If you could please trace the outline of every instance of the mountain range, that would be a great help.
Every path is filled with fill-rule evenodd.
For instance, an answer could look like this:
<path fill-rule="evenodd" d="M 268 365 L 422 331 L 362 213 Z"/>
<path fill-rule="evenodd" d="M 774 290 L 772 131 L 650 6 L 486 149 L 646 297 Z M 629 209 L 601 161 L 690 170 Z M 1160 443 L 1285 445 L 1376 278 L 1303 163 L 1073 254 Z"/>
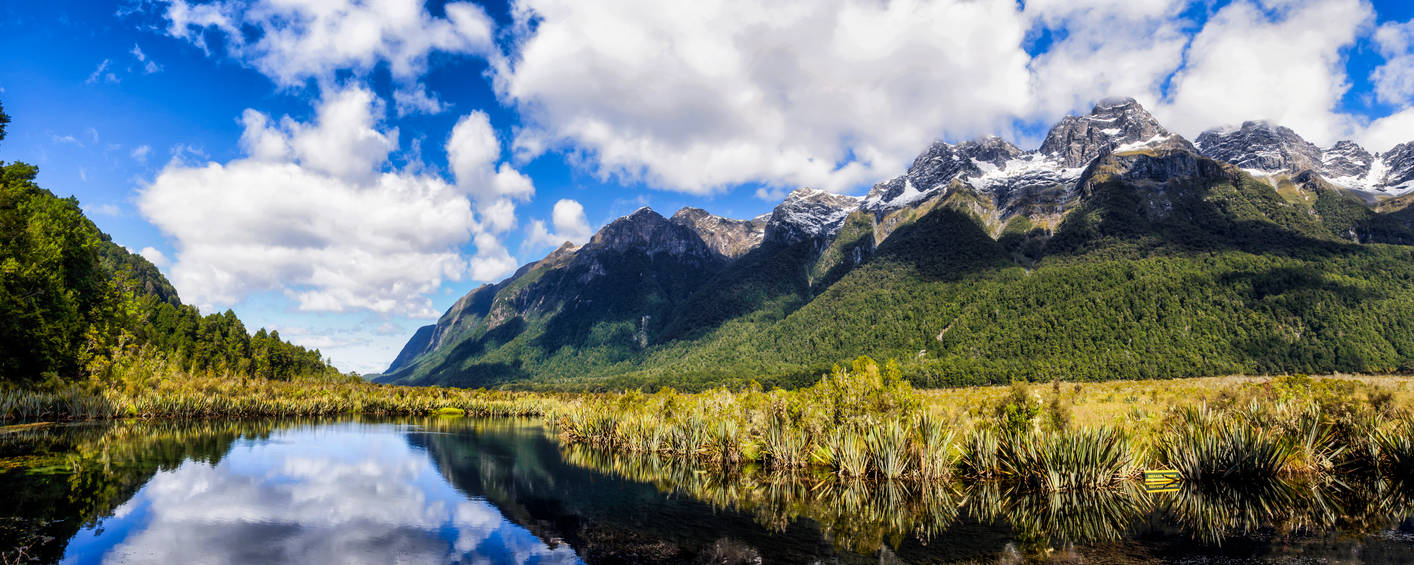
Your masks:
<path fill-rule="evenodd" d="M 1169 131 L 1133 99 L 1099 102 L 1087 116 L 1068 116 L 1051 128 L 1038 149 L 1026 151 L 996 136 L 957 144 L 937 141 L 924 150 L 905 172 L 856 197 L 803 188 L 793 191 L 768 215 L 741 221 L 686 207 L 667 218 L 645 207 L 608 224 L 582 246 L 567 244 L 498 283 L 479 287 L 457 301 L 436 323 L 419 329 L 376 382 L 420 385 L 552 387 L 594 389 L 669 385 L 690 388 L 750 382 L 785 385 L 808 383 L 831 365 L 861 354 L 897 359 L 914 384 L 935 385 L 1053 379 L 1145 378 L 1245 373 L 1414 370 L 1414 148 L 1414 141 L 1376 155 L 1347 140 L 1322 149 L 1280 125 L 1255 121 L 1205 132 L 1192 142 Z"/>

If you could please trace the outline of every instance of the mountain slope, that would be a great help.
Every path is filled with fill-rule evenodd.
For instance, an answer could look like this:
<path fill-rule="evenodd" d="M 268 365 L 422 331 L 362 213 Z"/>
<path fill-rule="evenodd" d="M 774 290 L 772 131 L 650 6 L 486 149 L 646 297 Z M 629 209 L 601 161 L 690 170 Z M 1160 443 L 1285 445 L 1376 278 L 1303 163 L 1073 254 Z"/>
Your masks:
<path fill-rule="evenodd" d="M 639 303 L 616 306 L 605 296 L 574 311 L 578 331 L 596 340 L 573 342 L 520 337 L 466 348 L 434 348 L 383 379 L 389 382 L 562 388 L 696 387 L 748 382 L 788 385 L 809 383 L 832 364 L 863 354 L 898 359 L 915 384 L 936 385 L 1034 379 L 1152 378 L 1249 372 L 1414 370 L 1414 252 L 1408 199 L 1336 184 L 1328 175 L 1365 167 L 1360 148 L 1347 143 L 1322 152 L 1288 130 L 1257 122 L 1204 137 L 1197 146 L 1169 132 L 1133 100 L 1113 100 L 1056 124 L 1039 150 L 1023 151 L 997 138 L 957 144 L 934 142 L 903 175 L 877 184 L 862 200 L 796 190 L 772 213 L 757 244 L 745 221 L 707 220 L 705 211 L 684 211 L 690 236 L 720 261 L 691 272 L 701 281 L 663 307 Z M 565 312 L 531 305 L 515 310 L 531 337 L 545 331 Z M 581 292 L 613 292 L 571 281 L 547 290 L 543 300 L 560 301 Z M 639 272 L 669 280 L 683 267 L 665 263 Z M 644 317 L 638 333 L 630 332 L 631 312 Z M 1370 162 L 1389 164 L 1392 151 Z M 636 288 L 630 277 L 618 288 Z"/>
<path fill-rule="evenodd" d="M 658 338 L 673 311 L 706 281 L 725 268 L 728 259 L 706 244 L 692 227 L 669 221 L 646 207 L 607 225 L 581 248 L 563 247 L 542 261 L 527 266 L 502 283 L 481 287 L 462 300 L 431 330 L 433 336 L 445 336 L 418 355 L 404 355 L 376 380 L 383 382 L 485 386 L 526 377 L 532 369 L 538 373 L 571 372 L 581 365 L 613 365 L 633 358 Z"/>

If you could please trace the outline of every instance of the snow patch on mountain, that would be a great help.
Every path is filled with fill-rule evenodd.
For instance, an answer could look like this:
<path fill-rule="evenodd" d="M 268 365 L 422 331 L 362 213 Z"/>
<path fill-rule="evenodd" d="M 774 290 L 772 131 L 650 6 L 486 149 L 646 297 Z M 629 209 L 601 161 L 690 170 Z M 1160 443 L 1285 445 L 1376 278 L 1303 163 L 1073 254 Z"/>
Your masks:
<path fill-rule="evenodd" d="M 765 228 L 764 239 L 768 241 L 789 244 L 807 240 L 821 240 L 834 236 L 849 213 L 859 209 L 864 200 L 859 197 L 835 194 L 811 188 L 799 188 L 789 194 L 785 200 L 773 210 Z"/>

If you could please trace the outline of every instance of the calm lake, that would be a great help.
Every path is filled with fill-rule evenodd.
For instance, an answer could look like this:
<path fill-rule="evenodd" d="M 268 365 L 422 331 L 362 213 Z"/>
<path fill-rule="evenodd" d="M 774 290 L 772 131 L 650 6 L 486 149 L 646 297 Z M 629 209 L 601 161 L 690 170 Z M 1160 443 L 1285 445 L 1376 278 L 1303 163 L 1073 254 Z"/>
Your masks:
<path fill-rule="evenodd" d="M 10 428 L 0 434 L 0 563 L 851 563 L 1018 562 L 1159 563 L 1414 563 L 1414 487 L 1372 479 L 1307 483 L 1274 482 L 1221 489 L 1185 485 L 1169 492 L 1145 492 L 1141 486 L 1098 492 L 1047 494 L 1017 492 L 997 483 L 932 485 L 842 482 L 819 476 L 784 477 L 750 469 L 726 478 L 650 457 L 612 456 L 588 450 L 564 448 L 535 421 L 437 418 L 388 421 L 200 422 L 138 422 Z"/>

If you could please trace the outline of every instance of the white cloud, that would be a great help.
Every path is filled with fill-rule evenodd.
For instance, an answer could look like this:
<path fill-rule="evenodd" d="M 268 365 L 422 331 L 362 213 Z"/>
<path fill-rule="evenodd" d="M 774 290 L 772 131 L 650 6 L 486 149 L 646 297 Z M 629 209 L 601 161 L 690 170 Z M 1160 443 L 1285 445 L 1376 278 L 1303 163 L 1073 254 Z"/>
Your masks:
<path fill-rule="evenodd" d="M 480 221 L 475 225 L 477 254 L 470 262 L 470 272 L 473 280 L 488 281 L 498 280 L 514 271 L 516 263 L 496 236 L 512 229 L 516 225 L 515 201 L 526 201 L 534 195 L 534 186 L 530 179 L 501 160 L 502 146 L 485 112 L 475 111 L 461 117 L 453 128 L 446 145 L 448 161 L 457 187 L 470 196 L 475 203 Z"/>
<path fill-rule="evenodd" d="M 476 235 L 475 242 L 478 250 L 477 254 L 470 259 L 468 266 L 473 280 L 486 281 L 495 281 L 503 278 L 513 272 L 517 266 L 516 261 L 501 244 L 499 240 L 492 234 L 483 232 Z"/>
<path fill-rule="evenodd" d="M 1356 126 L 1354 119 L 1335 110 L 1349 87 L 1341 50 L 1353 44 L 1374 17 L 1371 7 L 1362 0 L 1268 0 L 1260 5 L 1247 0 L 1238 0 L 1218 10 L 1193 40 L 1186 55 L 1187 65 L 1173 78 L 1171 96 L 1154 111 L 1166 125 L 1190 137 L 1212 126 L 1263 118 L 1287 126 L 1317 144 L 1328 144 L 1352 133 Z"/>
<path fill-rule="evenodd" d="M 686 5 L 648 0 L 625 0 L 608 5 L 570 0 L 527 0 L 516 5 L 518 50 L 508 63 L 498 64 L 495 79 L 501 97 L 519 108 L 526 126 L 515 138 L 518 155 L 524 159 L 550 146 L 576 150 L 600 176 L 645 181 L 651 186 L 704 194 L 738 183 L 758 181 L 777 186 L 806 184 L 843 191 L 898 172 L 931 138 L 972 136 L 1006 130 L 1011 118 L 1028 110 L 1028 57 L 1020 46 L 1027 26 L 1014 0 L 917 2 L 911 1 L 824 0 L 807 4 L 730 1 Z"/>
<path fill-rule="evenodd" d="M 437 97 L 429 94 L 423 85 L 415 85 L 405 88 L 397 88 L 393 93 L 396 111 L 399 117 L 414 114 L 436 114 L 445 110 L 448 106 Z"/>
<path fill-rule="evenodd" d="M 165 267 L 170 264 L 168 259 L 163 252 L 151 246 L 147 246 L 142 248 L 139 254 L 157 267 Z"/>
<path fill-rule="evenodd" d="M 1161 87 L 1164 79 L 1181 65 L 1188 38 L 1182 29 L 1186 23 L 1178 17 L 1190 0 L 1034 0 L 1026 3 L 1025 13 L 1031 24 L 1031 34 L 1036 37 L 1044 31 L 1060 38 L 1031 61 L 1036 116 L 1050 118 L 1074 111 L 1087 111 L 1097 98 L 1109 96 L 1131 96 L 1150 106 L 1162 96 Z"/>
<path fill-rule="evenodd" d="M 433 175 L 384 171 L 389 152 L 396 148 L 396 131 L 377 129 L 381 108 L 370 92 L 357 87 L 328 93 L 319 104 L 314 123 L 302 123 L 287 117 L 276 121 L 257 111 L 244 112 L 241 146 L 247 156 L 227 163 L 186 163 L 176 157 L 140 192 L 138 205 L 144 217 L 174 239 L 177 250 L 169 273 L 182 295 L 197 304 L 234 304 L 253 292 L 281 291 L 295 299 L 301 310 L 328 311 L 367 310 L 380 313 L 415 316 L 434 316 L 428 296 L 445 280 L 458 280 L 470 270 L 474 277 L 507 270 L 495 262 L 508 258 L 497 240 L 475 218 L 468 195 L 496 190 L 473 184 L 495 180 L 489 172 L 497 154 L 483 148 L 482 176 L 450 184 Z M 475 235 L 480 262 L 470 267 L 458 250 Z"/>
<path fill-rule="evenodd" d="M 1380 101 L 1400 106 L 1407 106 L 1414 98 L 1414 20 L 1402 23 L 1386 23 L 1380 26 L 1374 35 L 1380 53 L 1387 61 L 1372 72 L 1371 79 L 1375 86 L 1375 93 Z"/>
<path fill-rule="evenodd" d="M 278 162 L 294 159 L 311 170 L 354 182 L 367 181 L 380 171 L 389 153 L 397 147 L 397 128 L 381 131 L 376 129 L 378 119 L 383 113 L 382 103 L 369 91 L 359 87 L 328 92 L 318 107 L 316 121 L 312 124 L 300 123 L 287 117 L 276 124 L 257 111 L 247 109 L 241 117 L 245 128 L 241 138 L 241 146 L 253 159 Z"/>
<path fill-rule="evenodd" d="M 143 67 L 144 74 L 152 74 L 161 71 L 161 66 L 147 56 L 141 49 L 139 45 L 135 44 L 130 52 Z"/>
<path fill-rule="evenodd" d="M 152 148 L 148 145 L 142 145 L 135 148 L 130 152 L 130 156 L 134 159 L 142 163 L 146 163 L 147 158 Z"/>
<path fill-rule="evenodd" d="M 567 241 L 582 245 L 593 234 L 582 205 L 577 201 L 570 199 L 562 199 L 556 202 L 552 212 L 553 233 L 543 220 L 534 220 L 530 225 L 526 240 L 526 246 L 547 246 L 556 247 Z"/>
<path fill-rule="evenodd" d="M 329 80 L 338 69 L 351 69 L 363 75 L 385 60 L 396 80 L 413 82 L 426 71 L 428 55 L 433 51 L 484 55 L 492 52 L 492 21 L 477 4 L 456 1 L 445 6 L 445 17 L 430 16 L 421 0 L 384 0 L 369 2 L 350 0 L 330 0 L 315 2 L 293 2 L 281 0 L 256 0 L 250 3 L 228 0 L 205 4 L 190 4 L 185 0 L 166 0 L 167 33 L 207 49 L 205 38 L 210 31 L 223 38 L 227 54 L 252 66 L 282 86 L 299 86 L 309 79 Z M 245 29 L 254 32 L 248 39 Z"/>
<path fill-rule="evenodd" d="M 1406 108 L 1394 114 L 1380 118 L 1374 121 L 1358 133 L 1360 143 L 1368 150 L 1374 152 L 1384 152 L 1399 144 L 1414 141 L 1414 108 Z"/>
<path fill-rule="evenodd" d="M 110 64 L 110 59 L 104 59 L 84 82 L 87 84 L 95 84 L 101 81 L 116 84 L 119 80 L 114 73 L 109 70 Z"/>

